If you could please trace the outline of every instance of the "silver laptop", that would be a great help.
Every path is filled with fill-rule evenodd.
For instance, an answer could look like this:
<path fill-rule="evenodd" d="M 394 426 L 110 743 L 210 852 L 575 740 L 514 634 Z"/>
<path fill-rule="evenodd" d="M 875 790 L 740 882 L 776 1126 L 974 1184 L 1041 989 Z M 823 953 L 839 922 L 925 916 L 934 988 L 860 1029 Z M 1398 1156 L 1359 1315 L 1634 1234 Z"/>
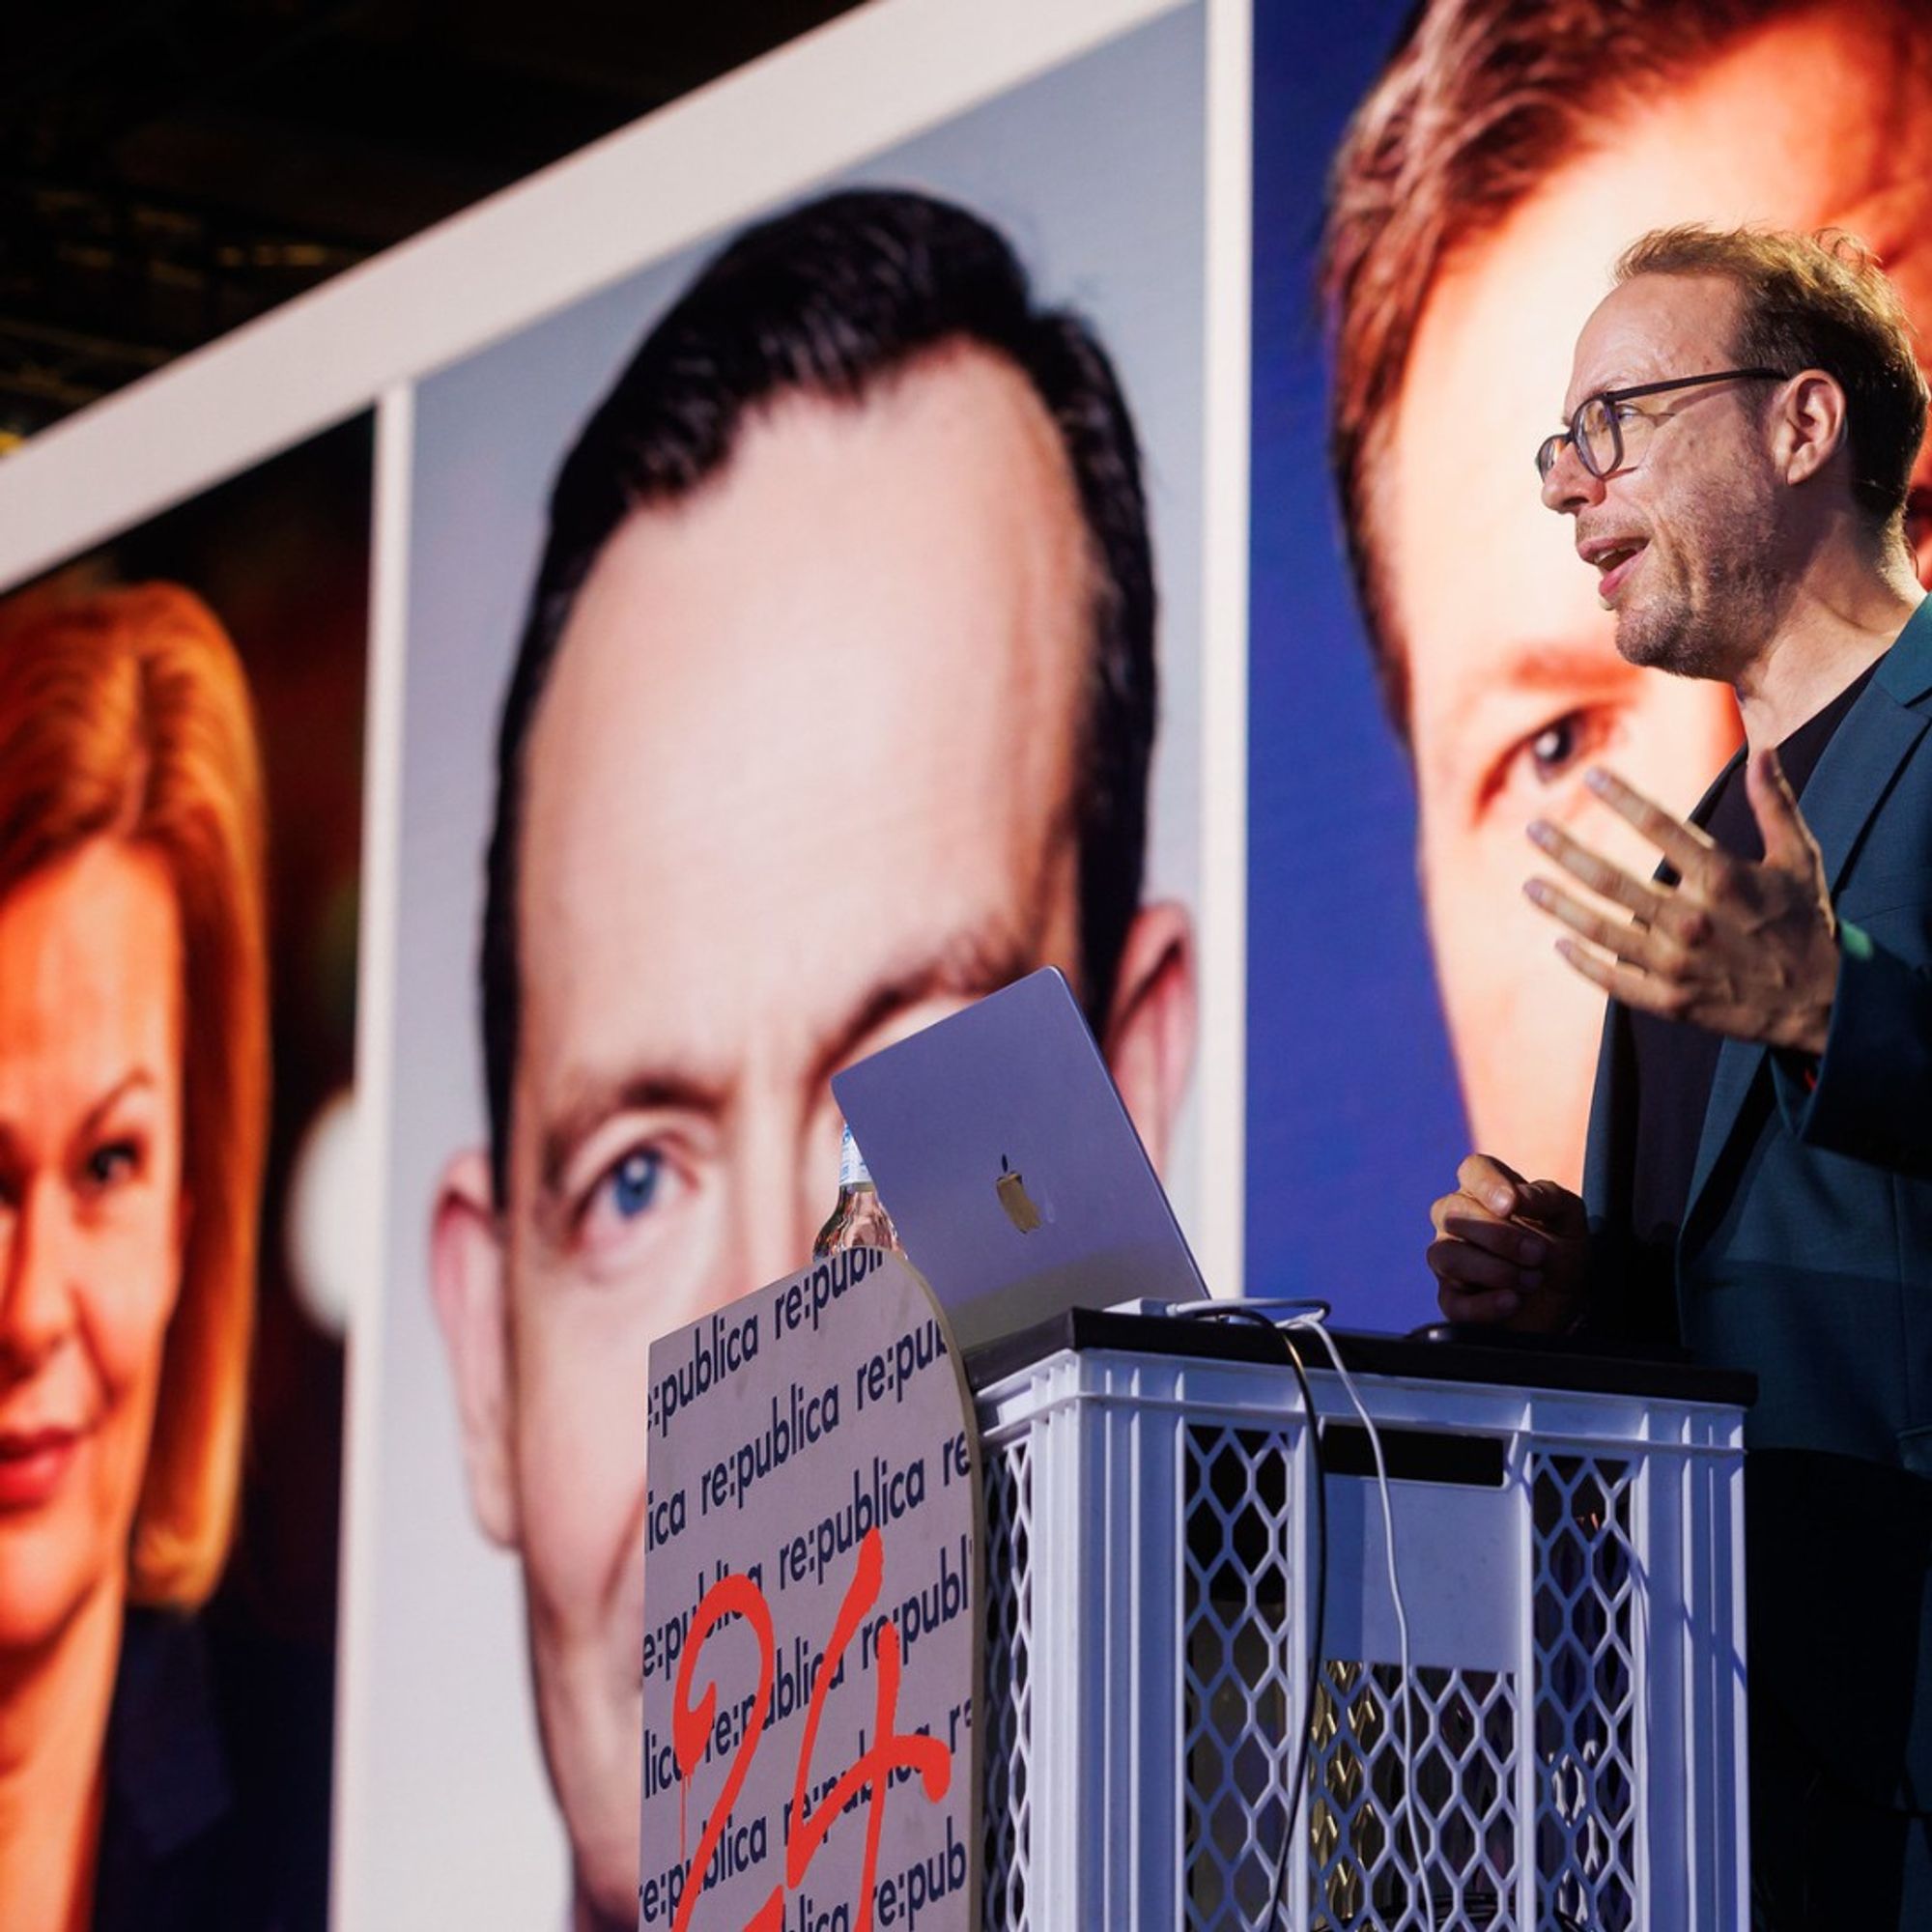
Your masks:
<path fill-rule="evenodd" d="M 831 1083 L 909 1257 L 949 1310 L 962 1348 L 1024 1328 L 1073 1306 L 1104 1307 L 1129 1300 L 1195 1298 L 1208 1293 L 1187 1243 L 1076 1001 L 1062 973 L 1047 967 L 842 1071 Z"/>

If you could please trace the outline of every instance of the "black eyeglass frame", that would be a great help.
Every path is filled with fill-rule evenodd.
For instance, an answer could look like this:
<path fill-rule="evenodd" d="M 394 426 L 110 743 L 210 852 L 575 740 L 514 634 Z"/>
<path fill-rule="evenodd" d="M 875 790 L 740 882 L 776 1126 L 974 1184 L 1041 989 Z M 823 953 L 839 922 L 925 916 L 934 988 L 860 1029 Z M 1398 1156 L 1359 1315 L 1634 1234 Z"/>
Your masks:
<path fill-rule="evenodd" d="M 1719 382 L 1745 380 L 1788 381 L 1787 372 L 1762 367 L 1747 367 L 1700 374 L 1596 393 L 1584 399 L 1571 416 L 1567 430 L 1553 433 L 1539 445 L 1535 460 L 1540 481 L 1546 481 L 1565 443 L 1575 450 L 1585 471 L 1603 481 L 1623 467 L 1624 449 L 1622 429 L 1613 406 L 1630 401 Z M 1608 467 L 1600 469 L 1592 459 L 1581 426 L 1585 412 L 1598 405 L 1605 406 L 1613 452 Z"/>

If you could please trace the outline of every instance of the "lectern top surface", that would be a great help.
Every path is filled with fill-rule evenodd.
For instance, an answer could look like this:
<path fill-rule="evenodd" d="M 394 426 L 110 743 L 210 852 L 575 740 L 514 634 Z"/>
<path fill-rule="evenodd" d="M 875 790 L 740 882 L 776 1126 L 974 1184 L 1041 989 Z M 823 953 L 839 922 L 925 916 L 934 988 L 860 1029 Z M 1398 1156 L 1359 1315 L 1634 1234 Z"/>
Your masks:
<path fill-rule="evenodd" d="M 1605 1352 L 1602 1342 L 1492 1332 L 1472 1340 L 1422 1332 L 1408 1335 L 1330 1330 L 1351 1374 L 1748 1406 L 1756 1398 L 1756 1378 L 1748 1373 L 1698 1366 L 1681 1351 Z M 1280 1345 L 1254 1323 L 1072 1308 L 1028 1329 L 968 1350 L 964 1364 L 973 1388 L 983 1389 L 1059 1351 L 1092 1350 L 1279 1364 Z M 1319 1343 L 1301 1350 L 1313 1374 L 1325 1367 Z"/>

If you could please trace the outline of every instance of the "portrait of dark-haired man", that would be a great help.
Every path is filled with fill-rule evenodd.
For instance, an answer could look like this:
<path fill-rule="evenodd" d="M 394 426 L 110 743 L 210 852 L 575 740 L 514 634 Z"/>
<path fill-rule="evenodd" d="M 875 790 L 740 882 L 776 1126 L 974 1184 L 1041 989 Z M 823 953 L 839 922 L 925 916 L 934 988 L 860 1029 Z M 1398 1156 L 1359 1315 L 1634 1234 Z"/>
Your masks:
<path fill-rule="evenodd" d="M 434 1211 L 432 1287 L 454 1379 L 471 1504 L 485 1535 L 520 1558 L 542 1749 L 570 1838 L 578 1925 L 636 1922 L 644 1479 L 641 1395 L 651 1339 L 801 1264 L 828 1204 L 841 1131 L 827 1077 L 844 1064 L 1046 962 L 1067 971 L 1152 1157 L 1164 1157 L 1194 1050 L 1194 974 L 1188 915 L 1143 895 L 1149 763 L 1154 734 L 1156 584 L 1136 428 L 1107 351 L 1079 314 L 1039 303 L 1012 245 L 979 214 L 925 193 L 872 187 L 825 195 L 741 233 L 712 258 L 651 329 L 582 428 L 554 480 L 547 538 L 501 711 L 480 960 L 489 1140 L 447 1163 Z"/>

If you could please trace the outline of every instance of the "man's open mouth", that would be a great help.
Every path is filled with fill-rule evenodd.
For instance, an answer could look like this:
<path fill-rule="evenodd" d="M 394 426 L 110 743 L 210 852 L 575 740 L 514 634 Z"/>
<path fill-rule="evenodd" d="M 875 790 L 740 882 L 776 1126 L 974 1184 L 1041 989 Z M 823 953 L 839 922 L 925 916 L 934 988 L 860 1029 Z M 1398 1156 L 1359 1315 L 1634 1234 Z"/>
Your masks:
<path fill-rule="evenodd" d="M 1588 559 L 1600 572 L 1599 594 L 1601 602 L 1607 607 L 1611 604 L 1627 580 L 1631 569 L 1647 548 L 1647 540 L 1639 538 L 1605 545 L 1602 549 L 1592 549 Z"/>

